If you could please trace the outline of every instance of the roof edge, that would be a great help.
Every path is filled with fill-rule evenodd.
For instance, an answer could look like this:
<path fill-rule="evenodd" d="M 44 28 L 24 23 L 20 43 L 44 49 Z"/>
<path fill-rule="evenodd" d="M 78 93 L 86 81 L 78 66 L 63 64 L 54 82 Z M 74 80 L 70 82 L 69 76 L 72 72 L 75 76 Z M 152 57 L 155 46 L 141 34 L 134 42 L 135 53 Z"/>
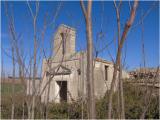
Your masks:
<path fill-rule="evenodd" d="M 108 61 L 101 58 L 95 58 L 95 61 L 100 62 L 106 63 L 109 64 L 113 64 L 113 62 Z"/>
<path fill-rule="evenodd" d="M 63 24 L 60 24 L 59 27 L 64 27 L 70 29 L 74 31 L 76 31 L 76 29 L 67 25 Z"/>

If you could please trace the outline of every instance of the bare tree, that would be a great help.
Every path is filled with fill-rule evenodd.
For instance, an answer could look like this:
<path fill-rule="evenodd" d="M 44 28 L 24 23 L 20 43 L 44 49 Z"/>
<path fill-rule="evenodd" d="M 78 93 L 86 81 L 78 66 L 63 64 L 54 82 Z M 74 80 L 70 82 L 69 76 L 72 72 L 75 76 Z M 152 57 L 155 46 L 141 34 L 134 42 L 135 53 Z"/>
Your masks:
<path fill-rule="evenodd" d="M 10 103 L 12 103 L 11 108 L 11 119 L 14 119 L 15 103 L 14 102 L 15 86 L 15 53 L 14 44 L 12 40 L 9 42 L 11 42 L 11 46 L 12 56 L 11 55 L 12 59 L 12 93 L 11 98 L 12 102 Z M 13 16 L 9 15 L 8 10 L 8 4 L 5 4 L 6 16 L 11 19 L 9 22 L 10 23 L 9 28 L 11 37 L 12 39 L 12 31 L 13 25 L 12 27 L 13 20 L 12 22 Z"/>
<path fill-rule="evenodd" d="M 34 109 L 36 105 L 35 101 L 36 91 L 38 91 L 38 88 L 35 88 L 35 80 L 37 73 L 37 69 L 38 65 L 37 60 L 38 62 L 37 51 L 38 53 L 37 32 L 36 25 L 37 21 L 37 17 L 39 9 L 39 2 L 36 2 L 36 14 L 34 15 L 31 7 L 29 3 L 28 4 L 29 9 L 31 13 L 31 15 L 33 19 L 34 37 L 34 50 L 33 57 L 31 54 L 29 57 L 29 65 L 27 64 L 25 65 L 25 61 L 22 53 L 21 47 L 18 43 L 21 36 L 17 34 L 15 29 L 14 22 L 13 13 L 8 14 L 8 9 L 6 6 L 7 13 L 6 11 L 9 22 L 9 29 L 11 36 L 11 43 L 13 43 L 13 47 L 15 50 L 15 59 L 14 63 L 17 62 L 19 67 L 19 75 L 20 79 L 22 82 L 24 86 L 23 92 L 24 90 L 24 96 L 23 107 L 24 108 L 24 103 L 26 102 L 27 103 L 28 113 L 28 118 L 34 118 Z M 27 96 L 26 91 L 26 83 L 25 78 L 28 74 L 29 78 L 29 83 L 30 85 L 30 80 L 34 80 L 32 81 L 33 89 L 32 86 L 29 86 L 29 93 L 31 92 L 30 89 L 31 87 L 32 89 L 32 96 Z M 57 9 L 53 20 L 54 21 L 47 25 L 50 25 L 54 24 L 61 6 L 61 3 L 58 7 L 58 11 Z M 42 33 L 42 43 L 44 39 L 44 37 L 45 31 L 47 26 L 46 27 L 46 23 L 44 23 L 44 27 Z M 40 55 L 41 55 L 44 50 L 45 49 L 41 46 L 39 46 L 41 54 Z M 12 56 L 13 55 L 9 56 L 12 60 Z M 39 60 L 41 58 L 39 55 Z M 24 114 L 23 115 L 22 118 L 24 118 Z M 23 108 L 23 114 L 24 113 L 24 110 Z M 12 77 L 13 79 L 16 77 Z M 50 66 L 49 63 L 48 66 Z M 28 67 L 26 67 L 26 66 L 30 66 Z M 31 65 L 33 64 L 33 66 Z M 33 78 L 32 76 L 33 74 Z M 51 38 L 52 40 L 52 37 Z M 32 62 L 33 60 L 33 63 Z"/>
<path fill-rule="evenodd" d="M 84 3 L 83 2 L 82 0 L 81 2 L 80 2 L 83 13 L 85 18 L 86 28 L 87 50 L 87 84 L 88 100 L 88 107 L 89 119 L 94 119 L 96 118 L 95 105 L 94 87 L 93 68 L 93 45 L 92 30 L 92 22 L 91 13 L 92 5 L 92 1 L 88 1 L 88 5 L 86 10 Z"/>
<path fill-rule="evenodd" d="M 119 95 L 118 93 L 118 99 L 121 99 L 119 100 L 118 101 L 118 105 L 119 103 L 118 107 L 121 107 L 119 109 L 119 113 L 121 113 L 120 118 L 124 119 L 125 117 L 124 103 L 123 92 L 123 85 L 122 74 L 122 70 L 121 59 L 120 57 L 119 64 L 119 73 L 118 84 L 119 88 L 118 86 L 118 91 Z M 117 22 L 118 33 L 117 31 L 118 35 L 118 47 L 120 43 L 121 28 L 120 15 L 120 9 L 122 1 L 119 2 L 118 7 L 117 5 L 115 1 L 114 0 L 114 5 L 116 10 Z"/>
<path fill-rule="evenodd" d="M 12 70 L 13 68 L 12 73 L 12 77 L 13 75 L 12 82 L 12 106 L 11 119 L 14 119 L 14 112 L 15 106 L 14 101 L 15 87 L 15 57 L 14 53 L 15 55 L 14 51 L 14 47 L 12 45 L 12 62 L 13 66 Z"/>
<path fill-rule="evenodd" d="M 108 118 L 111 119 L 112 111 L 112 101 L 113 93 L 115 85 L 115 84 L 117 77 L 117 72 L 120 66 L 121 53 L 122 51 L 123 45 L 126 39 L 127 34 L 134 21 L 135 16 L 136 14 L 136 10 L 138 6 L 138 2 L 139 1 L 135 0 L 131 11 L 130 14 L 129 20 L 126 22 L 121 38 L 119 42 L 117 53 L 116 57 L 116 61 L 114 65 L 114 68 L 113 77 L 110 90 L 109 94 L 109 98 L 108 113 Z"/>
<path fill-rule="evenodd" d="M 147 94 L 146 92 L 144 98 L 145 96 L 145 105 L 142 110 L 142 114 L 140 115 L 140 119 L 144 119 L 146 114 L 146 112 L 147 112 L 152 100 L 152 96 L 154 91 L 154 87 L 155 87 L 157 80 L 158 82 L 159 77 L 159 65 L 156 70 L 156 71 L 153 82 L 152 83 L 151 89 Z M 158 84 L 159 84 L 160 83 L 158 83 Z"/>
<path fill-rule="evenodd" d="M 153 89 L 155 86 L 155 84 L 158 78 L 159 67 L 157 67 L 156 73 L 152 84 L 152 88 L 150 90 L 148 87 L 147 82 L 150 80 L 149 75 L 146 77 L 145 76 L 142 78 L 144 82 L 145 86 L 144 96 L 143 100 L 144 98 L 144 105 L 142 105 L 142 113 L 140 117 L 140 119 L 144 119 L 149 106 L 151 102 L 152 98 L 151 96 L 152 96 Z M 145 75 L 146 73 L 147 72 L 145 68 L 146 68 L 146 57 L 145 50 L 144 35 L 144 24 L 143 19 L 140 20 L 141 28 L 141 37 L 142 53 L 142 70 L 144 70 L 139 72 L 143 72 Z M 142 18 L 143 16 L 143 11 L 142 13 Z M 154 4 L 151 6 L 152 7 Z"/>
<path fill-rule="evenodd" d="M 33 71 L 33 85 L 32 83 L 33 87 L 33 93 L 36 91 L 35 88 L 36 90 L 35 85 L 35 80 L 37 73 L 37 68 L 36 63 L 37 65 L 36 61 L 37 63 L 37 25 L 36 27 L 37 22 L 37 18 L 39 10 L 39 2 L 36 2 L 36 9 L 35 16 L 32 9 L 29 3 L 30 2 L 27 2 L 30 12 L 32 16 L 33 22 L 34 36 L 34 56 Z M 32 109 L 31 118 L 34 119 L 35 104 L 35 97 L 37 96 L 33 95 L 32 102 Z"/>

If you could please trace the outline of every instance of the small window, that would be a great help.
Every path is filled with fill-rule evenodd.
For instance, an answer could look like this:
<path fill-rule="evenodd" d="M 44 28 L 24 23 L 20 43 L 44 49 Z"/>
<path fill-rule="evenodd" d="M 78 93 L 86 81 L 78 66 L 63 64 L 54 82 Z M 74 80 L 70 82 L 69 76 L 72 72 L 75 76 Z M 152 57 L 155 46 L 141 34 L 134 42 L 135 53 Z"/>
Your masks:
<path fill-rule="evenodd" d="M 105 65 L 105 79 L 107 82 L 108 78 L 108 66 Z"/>
<path fill-rule="evenodd" d="M 62 54 L 64 55 L 66 51 L 66 45 L 65 34 L 63 33 L 61 33 L 62 43 Z"/>

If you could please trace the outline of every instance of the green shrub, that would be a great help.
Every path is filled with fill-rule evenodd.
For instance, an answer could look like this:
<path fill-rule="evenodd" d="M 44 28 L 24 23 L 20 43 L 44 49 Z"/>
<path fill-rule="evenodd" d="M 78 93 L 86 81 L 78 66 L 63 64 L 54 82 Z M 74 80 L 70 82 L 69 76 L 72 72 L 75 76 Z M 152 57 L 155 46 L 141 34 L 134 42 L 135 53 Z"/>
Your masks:
<path fill-rule="evenodd" d="M 145 89 L 139 86 L 128 84 L 130 83 L 124 83 L 124 90 L 125 110 L 125 117 L 129 119 L 137 119 L 141 117 L 143 107 L 145 106 L 144 101 Z M 50 119 L 81 119 L 82 117 L 82 102 L 80 101 L 81 102 L 65 103 L 49 103 L 48 107 L 48 111 L 47 118 Z M 107 118 L 108 100 L 108 91 L 105 96 L 105 97 L 96 100 L 96 113 L 97 119 L 105 119 Z M 159 119 L 159 99 L 158 94 L 156 94 L 151 98 L 151 102 L 147 111 L 146 114 L 145 118 L 151 119 L 152 118 Z M 10 95 L 4 93 L 1 97 L 1 118 L 5 119 L 9 118 L 10 120 L 11 116 L 11 99 Z M 22 107 L 23 99 L 23 95 L 17 93 L 15 99 L 15 118 L 20 119 L 22 118 L 23 109 Z M 45 111 L 45 105 L 41 103 L 39 99 L 37 97 L 36 102 L 37 104 L 35 110 L 35 118 L 46 118 L 44 117 L 46 116 L 42 115 L 41 110 Z M 113 118 L 118 118 L 118 112 L 119 112 L 117 108 L 118 103 L 117 102 L 117 93 L 115 92 L 113 96 L 113 114 Z M 83 103 L 83 118 L 85 119 L 89 118 L 87 116 L 87 102 Z M 25 104 L 25 111 L 24 113 L 25 117 L 23 118 L 27 118 L 28 113 L 27 112 L 27 107 Z"/>
<path fill-rule="evenodd" d="M 47 109 L 49 109 L 48 118 L 53 119 L 60 119 L 65 118 L 63 119 L 68 118 L 67 112 L 68 114 L 67 110 L 68 112 L 68 104 L 67 103 L 63 103 L 59 104 L 53 103 L 54 104 L 49 104 L 49 108 Z"/>

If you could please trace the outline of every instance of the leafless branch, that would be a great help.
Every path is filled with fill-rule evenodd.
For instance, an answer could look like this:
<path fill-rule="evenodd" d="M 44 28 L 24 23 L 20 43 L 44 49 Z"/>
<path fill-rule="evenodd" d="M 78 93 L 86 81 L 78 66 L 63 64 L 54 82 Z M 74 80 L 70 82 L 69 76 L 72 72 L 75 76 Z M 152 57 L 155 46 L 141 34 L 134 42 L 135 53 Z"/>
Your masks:
<path fill-rule="evenodd" d="M 121 55 L 122 48 L 128 32 L 130 28 L 133 23 L 135 17 L 137 6 L 138 8 L 138 1 L 134 1 L 134 2 L 130 15 L 129 20 L 127 21 L 123 32 L 122 35 L 120 42 L 118 46 L 118 49 L 116 58 L 116 62 L 114 66 L 113 78 L 111 83 L 111 87 L 109 95 L 109 99 L 108 112 L 108 118 L 111 119 L 112 111 L 111 113 L 112 107 L 112 102 L 113 92 L 115 85 L 116 78 L 117 74 L 117 71 L 120 64 L 118 63 L 120 63 Z"/>

